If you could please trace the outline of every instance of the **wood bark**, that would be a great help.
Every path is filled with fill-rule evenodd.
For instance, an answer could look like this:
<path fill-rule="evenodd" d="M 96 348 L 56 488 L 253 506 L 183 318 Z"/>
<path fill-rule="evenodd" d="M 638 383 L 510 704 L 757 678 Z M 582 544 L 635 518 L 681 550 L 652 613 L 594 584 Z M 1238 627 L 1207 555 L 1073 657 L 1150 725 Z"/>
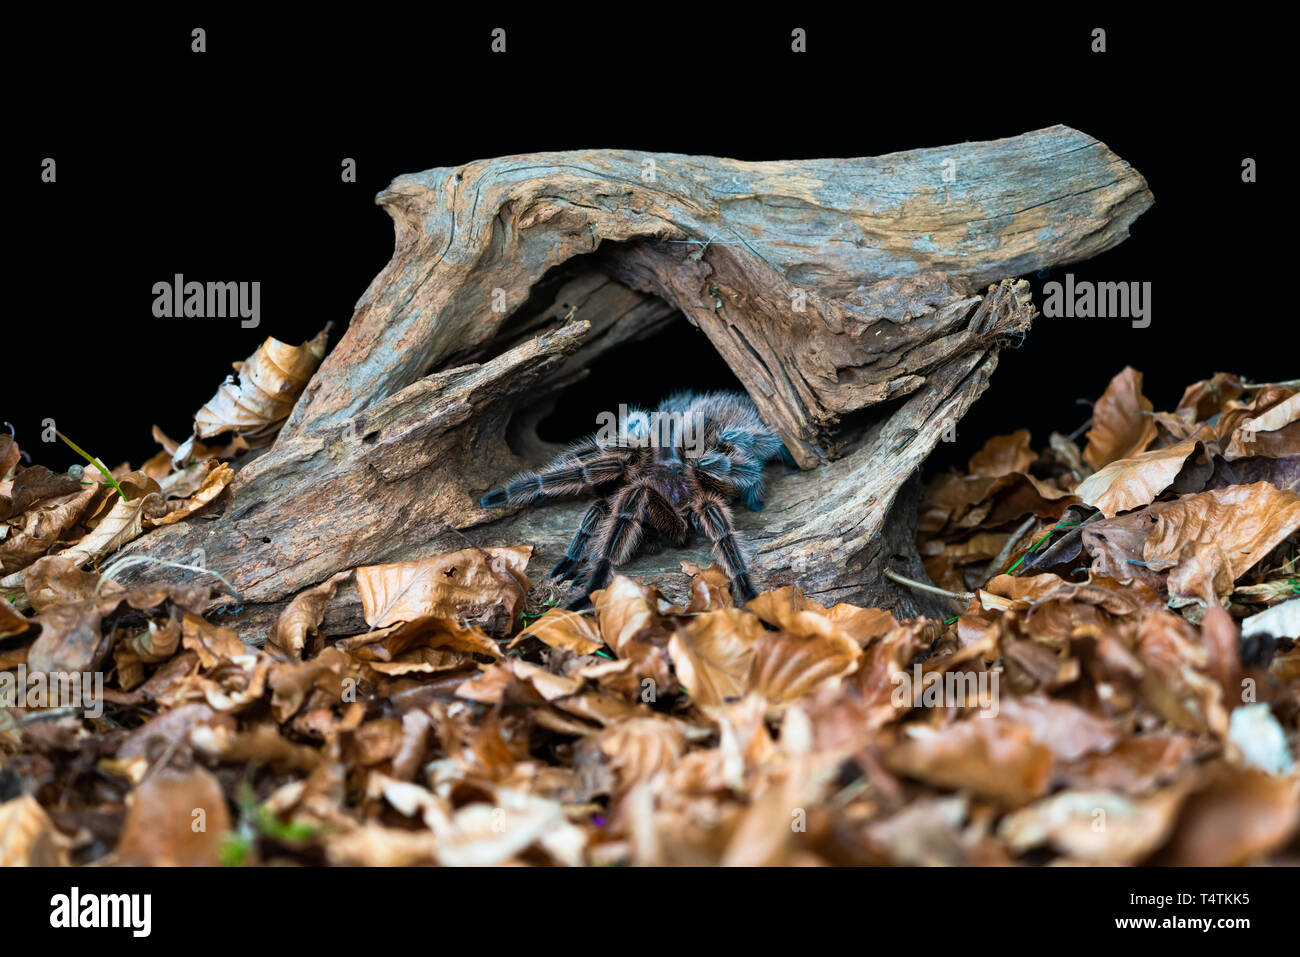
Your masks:
<path fill-rule="evenodd" d="M 342 569 L 479 544 L 535 544 L 535 580 L 563 550 L 585 504 L 561 503 L 509 514 L 480 510 L 476 498 L 514 470 L 537 465 L 554 453 L 532 428 L 553 397 L 604 355 L 685 317 L 719 353 L 787 444 L 799 467 L 772 476 L 768 510 L 739 513 L 760 588 L 797 583 L 819 600 L 877 604 L 910 613 L 935 607 L 881 577 L 887 563 L 920 578 L 905 503 L 924 457 L 985 388 L 1002 344 L 1022 341 L 1035 312 L 1021 274 L 1088 258 L 1120 242 L 1152 200 L 1143 177 L 1096 139 L 1061 126 L 1010 138 L 859 159 L 764 162 L 607 150 L 513 156 L 400 177 L 377 198 L 396 223 L 395 255 L 361 298 L 347 331 L 310 383 L 273 447 L 245 463 L 224 497 L 193 520 L 152 533 L 131 546 L 134 552 L 183 561 L 197 553 L 243 593 L 240 628 L 254 635 L 292 594 Z M 624 570 L 662 583 L 670 593 L 686 579 L 672 573 L 683 558 L 708 561 L 699 547 L 643 556 Z M 344 588 L 325 619 L 343 629 L 356 617 L 355 591 Z M 616 409 L 624 397 L 612 395 L 591 413 Z"/>

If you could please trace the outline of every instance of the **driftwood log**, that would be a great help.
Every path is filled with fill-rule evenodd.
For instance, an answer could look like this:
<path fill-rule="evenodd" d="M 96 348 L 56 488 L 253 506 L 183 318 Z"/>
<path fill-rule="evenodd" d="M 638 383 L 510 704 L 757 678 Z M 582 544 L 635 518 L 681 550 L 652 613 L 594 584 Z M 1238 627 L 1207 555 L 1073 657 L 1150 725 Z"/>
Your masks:
<path fill-rule="evenodd" d="M 533 543 L 536 580 L 563 549 L 586 503 L 560 503 L 504 515 L 477 507 L 478 495 L 516 470 L 540 464 L 557 450 L 538 439 L 534 426 L 556 395 L 601 357 L 674 322 L 690 322 L 732 369 L 799 464 L 772 476 L 766 512 L 738 512 L 760 589 L 795 583 L 823 603 L 845 600 L 914 613 L 936 606 L 882 577 L 884 566 L 923 578 L 912 541 L 917 474 L 928 452 L 985 388 L 1002 344 L 1023 339 L 1034 313 L 1027 284 L 1013 277 L 1092 256 L 1122 241 L 1152 198 L 1141 175 L 1091 136 L 1060 126 L 1006 139 L 857 159 L 753 163 L 718 158 L 605 150 L 513 156 L 399 177 L 377 199 L 396 222 L 395 254 L 361 299 L 345 334 L 317 372 L 272 448 L 246 462 L 223 497 L 193 519 L 146 535 L 130 551 L 178 561 L 201 559 L 240 590 L 245 607 L 232 620 L 248 636 L 261 635 L 290 596 L 342 569 L 477 545 Z M 642 556 L 624 570 L 675 593 L 685 582 L 678 563 L 709 560 L 704 546 Z M 328 610 L 325 632 L 357 626 L 356 589 L 343 588 Z M 612 394 L 591 413 L 616 409 L 623 398 Z"/>

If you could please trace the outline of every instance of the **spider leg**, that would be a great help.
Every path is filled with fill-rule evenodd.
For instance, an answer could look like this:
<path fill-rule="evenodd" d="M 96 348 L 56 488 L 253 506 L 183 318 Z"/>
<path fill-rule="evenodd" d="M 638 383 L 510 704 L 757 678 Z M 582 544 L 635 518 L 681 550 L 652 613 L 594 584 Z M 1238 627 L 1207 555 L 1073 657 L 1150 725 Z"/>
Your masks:
<path fill-rule="evenodd" d="M 698 471 L 733 490 L 735 496 L 743 498 L 747 507 L 755 511 L 763 510 L 765 490 L 762 459 L 737 445 L 732 445 L 729 452 L 715 451 L 702 456 L 694 464 Z"/>
<path fill-rule="evenodd" d="M 564 555 L 551 571 L 549 577 L 553 579 L 566 580 L 573 578 L 585 558 L 589 540 L 596 531 L 605 515 L 608 505 L 602 500 L 592 505 L 583 518 Z"/>
<path fill-rule="evenodd" d="M 733 597 L 739 605 L 757 597 L 738 543 L 730 512 L 724 502 L 710 499 L 696 506 L 694 514 L 698 525 L 714 545 L 715 552 L 731 580 Z"/>
<path fill-rule="evenodd" d="M 624 563 L 634 554 L 642 536 L 647 505 L 653 493 L 646 485 L 627 486 L 618 492 L 612 500 L 609 512 L 602 524 L 589 565 L 589 569 L 580 586 L 580 594 L 567 606 L 571 611 L 584 607 L 589 603 L 591 593 L 607 585 L 614 565 Z"/>
<path fill-rule="evenodd" d="M 521 473 L 503 486 L 488 492 L 480 500 L 480 507 L 491 508 L 512 504 L 536 504 L 548 499 L 581 494 L 598 485 L 618 479 L 626 469 L 628 457 L 624 450 L 593 447 L 592 451 L 581 454 L 566 453 L 538 471 Z"/>

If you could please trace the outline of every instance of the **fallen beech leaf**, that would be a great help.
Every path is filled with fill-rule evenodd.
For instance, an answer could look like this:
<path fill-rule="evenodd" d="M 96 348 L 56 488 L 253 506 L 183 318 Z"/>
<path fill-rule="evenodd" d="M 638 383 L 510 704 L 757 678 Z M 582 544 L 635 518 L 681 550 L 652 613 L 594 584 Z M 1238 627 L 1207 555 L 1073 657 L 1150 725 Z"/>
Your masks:
<path fill-rule="evenodd" d="M 1024 473 L 1038 456 L 1030 449 L 1030 432 L 1026 429 L 1022 429 L 1008 435 L 996 436 L 988 440 L 980 451 L 970 458 L 968 465 L 968 473 L 975 476 L 995 477 L 1016 472 Z"/>
<path fill-rule="evenodd" d="M 70 548 L 60 553 L 82 565 L 110 554 L 141 535 L 144 530 L 146 519 L 151 520 L 155 513 L 161 514 L 164 507 L 157 483 L 141 473 L 131 473 L 138 478 L 142 493 L 129 499 L 117 497 L 109 511 L 89 534 Z M 126 490 L 129 476 L 118 481 Z"/>
<path fill-rule="evenodd" d="M 256 653 L 256 649 L 245 646 L 233 629 L 212 624 L 196 614 L 186 612 L 182 620 L 182 641 L 183 647 L 196 653 L 203 669 L 211 669 L 222 663 L 242 656 Z"/>
<path fill-rule="evenodd" d="M 437 839 L 432 832 L 383 827 L 377 824 L 365 824 L 345 832 L 326 835 L 323 840 L 325 854 L 330 863 L 337 866 L 398 867 L 436 864 Z"/>
<path fill-rule="evenodd" d="M 209 401 L 195 414 L 195 431 L 198 438 L 208 438 L 226 431 L 235 431 L 252 440 L 263 438 L 276 431 L 288 416 L 302 391 L 324 357 L 327 346 L 327 328 L 311 340 L 295 348 L 268 336 L 248 360 L 234 365 L 240 379 L 228 378 Z"/>
<path fill-rule="evenodd" d="M 1197 440 L 1189 439 L 1168 448 L 1142 453 L 1134 457 L 1116 460 L 1103 467 L 1076 487 L 1075 494 L 1086 504 L 1099 508 L 1108 519 L 1119 513 L 1149 504 L 1174 482 L 1185 462 L 1197 449 L 1200 444 Z"/>
<path fill-rule="evenodd" d="M 26 468 L 16 473 L 12 480 L 0 483 L 0 520 L 6 520 L 25 511 L 35 504 L 47 499 L 77 494 L 83 491 L 80 482 L 65 473 L 55 474 L 45 467 L 37 465 Z M 0 442 L 12 443 L 8 435 L 0 437 Z M 16 450 L 16 445 L 8 444 L 9 448 Z M 0 470 L 0 478 L 5 473 Z"/>
<path fill-rule="evenodd" d="M 22 459 L 22 452 L 11 434 L 0 435 L 0 481 L 6 481 Z"/>
<path fill-rule="evenodd" d="M 400 622 L 411 622 L 431 618 L 454 619 L 464 615 L 467 609 L 485 609 L 498 604 L 503 605 L 512 621 L 520 610 L 531 585 L 524 572 L 532 552 L 531 545 L 504 548 L 470 549 L 396 564 L 360 567 L 355 571 L 366 623 L 377 628 Z"/>
<path fill-rule="evenodd" d="M 890 770 L 942 788 L 967 789 L 1012 807 L 1023 805 L 1045 793 L 1050 783 L 1053 755 L 1050 749 L 1034 741 L 1031 729 L 1020 724 L 981 716 L 955 722 L 945 727 L 909 726 L 901 740 L 884 752 L 885 764 Z"/>
<path fill-rule="evenodd" d="M 164 450 L 173 468 L 183 470 L 189 462 L 202 462 L 209 459 L 228 459 L 250 448 L 249 442 L 237 433 L 226 446 L 207 446 L 197 440 L 193 434 L 183 442 L 177 442 L 169 438 L 156 424 L 152 429 L 153 438 Z"/>
<path fill-rule="evenodd" d="M 114 659 L 119 671 L 119 683 L 123 690 L 129 690 L 144 682 L 143 663 L 155 663 L 171 657 L 180 646 L 181 628 L 179 620 L 173 619 L 160 627 L 152 620 L 148 621 L 145 629 L 137 634 L 121 640 L 113 647 Z"/>
<path fill-rule="evenodd" d="M 753 662 L 755 643 L 767 633 L 757 617 L 740 609 L 727 608 L 697 615 L 682 629 L 673 633 L 667 644 L 667 651 L 673 662 L 677 678 L 696 706 L 707 708 L 744 694 L 747 675 Z"/>
<path fill-rule="evenodd" d="M 1158 433 L 1152 416 L 1153 406 L 1141 393 L 1142 374 L 1131 367 L 1127 367 L 1113 378 L 1093 408 L 1093 424 L 1087 435 L 1088 442 L 1083 452 L 1083 459 L 1096 470 L 1116 460 L 1130 458 L 1144 451 Z"/>
<path fill-rule="evenodd" d="M 234 478 L 233 468 L 225 464 L 220 464 L 206 475 L 200 487 L 176 509 L 153 521 L 153 526 L 162 526 L 176 523 L 188 517 L 216 498 Z"/>
<path fill-rule="evenodd" d="M 69 842 L 54 827 L 44 809 L 29 793 L 0 804 L 0 867 L 36 866 L 41 867 L 64 866 L 68 864 L 67 848 Z"/>
<path fill-rule="evenodd" d="M 1074 858 L 1100 865 L 1131 865 L 1140 863 L 1163 844 L 1172 830 L 1185 795 L 1185 789 L 1170 788 L 1146 799 L 1134 799 L 1108 791 L 1064 791 L 1009 815 L 1000 822 L 998 834 L 1016 854 L 1049 842 L 1057 850 Z"/>
<path fill-rule="evenodd" d="M 28 566 L 44 555 L 80 523 L 97 496 L 98 488 L 87 488 L 70 495 L 49 499 L 37 507 L 29 510 L 22 516 L 23 525 L 13 529 L 0 544 L 0 572 L 10 574 Z"/>
<path fill-rule="evenodd" d="M 473 803 L 457 811 L 453 816 L 450 827 L 438 835 L 437 855 L 440 863 L 450 866 L 487 866 L 505 863 L 536 843 L 562 864 L 580 865 L 585 836 L 582 831 L 568 822 L 559 803 L 511 789 L 497 788 L 493 794 L 493 804 Z"/>
<path fill-rule="evenodd" d="M 346 570 L 336 574 L 324 582 L 298 594 L 281 613 L 267 639 L 267 646 L 278 649 L 296 660 L 301 658 L 307 635 L 315 631 L 320 624 L 327 604 L 334 595 L 338 586 L 350 576 L 352 570 Z"/>
<path fill-rule="evenodd" d="M 1146 617 L 1139 626 L 1137 654 L 1145 669 L 1141 684 L 1143 696 L 1156 712 L 1177 727 L 1198 732 L 1209 731 L 1222 738 L 1228 734 L 1228 718 L 1223 701 L 1223 692 L 1219 684 L 1202 671 L 1209 666 L 1208 652 L 1197 640 L 1193 629 L 1184 619 L 1163 610 Z"/>
<path fill-rule="evenodd" d="M 1190 736 L 1176 733 L 1155 733 L 1122 739 L 1109 753 L 1088 755 L 1061 769 L 1061 776 L 1072 790 L 1102 789 L 1134 794 L 1147 794 L 1171 780 L 1195 760 L 1195 746 Z"/>
<path fill-rule="evenodd" d="M 715 563 L 704 569 L 684 560 L 681 564 L 682 571 L 692 576 L 689 592 L 691 597 L 687 609 L 691 613 L 716 610 L 733 606 L 734 602 L 730 592 L 730 580 L 725 571 Z"/>
<path fill-rule="evenodd" d="M 805 637 L 820 635 L 848 638 L 861 646 L 886 634 L 898 625 L 893 615 L 881 609 L 865 609 L 845 603 L 838 604 L 829 610 L 820 604 L 806 597 L 798 587 L 787 586 L 758 596 L 746 606 L 749 610 L 765 621 L 779 625 L 786 630 Z"/>
<path fill-rule="evenodd" d="M 1110 751 L 1122 738 L 1120 729 L 1112 720 L 1094 715 L 1071 703 L 1046 697 L 1040 693 L 1006 698 L 1000 702 L 1000 715 L 1009 721 L 1021 724 L 1028 728 L 1034 741 L 1050 748 L 1062 761 L 1073 761 L 1087 754 Z"/>
<path fill-rule="evenodd" d="M 1236 580 L 1300 527 L 1300 496 L 1262 482 L 1247 486 L 1238 486 L 1184 496 L 1161 510 L 1142 552 L 1147 565 L 1154 570 L 1169 569 L 1168 586 L 1171 596 L 1200 599 L 1205 602 L 1231 594 Z"/>
<path fill-rule="evenodd" d="M 624 576 L 616 576 L 606 588 L 593 592 L 591 598 L 600 630 L 608 645 L 619 659 L 631 659 L 634 672 L 638 678 L 651 680 L 660 695 L 670 693 L 678 686 L 664 648 L 673 627 L 660 612 L 661 599 L 656 590 L 639 584 Z"/>
<path fill-rule="evenodd" d="M 753 644 L 753 660 L 746 682 L 747 689 L 756 692 L 772 703 L 787 703 L 808 693 L 819 684 L 848 675 L 857 669 L 861 652 L 856 642 L 844 635 L 836 633 L 807 637 L 787 631 L 766 633 Z"/>
<path fill-rule="evenodd" d="M 590 655 L 604 647 L 604 642 L 590 617 L 560 608 L 551 608 L 536 621 L 526 627 L 507 646 L 512 649 L 532 637 L 551 647 L 565 649 L 580 655 Z"/>
<path fill-rule="evenodd" d="M 651 717 L 632 718 L 610 727 L 597 736 L 596 740 L 616 783 L 613 794 L 622 794 L 662 773 L 671 772 L 687 749 L 686 741 L 678 722 L 656 715 Z"/>
<path fill-rule="evenodd" d="M 1300 825 L 1300 780 L 1293 776 L 1278 777 L 1256 769 L 1233 769 L 1219 764 L 1212 769 L 1206 787 L 1188 798 L 1173 836 L 1157 862 L 1178 866 L 1241 866 L 1257 860 L 1270 852 L 1285 847 Z"/>
<path fill-rule="evenodd" d="M 1187 387 L 1177 407 L 1178 411 L 1188 411 L 1195 422 L 1209 419 L 1223 410 L 1226 403 L 1239 397 L 1244 392 L 1237 376 L 1224 373 L 1215 373 L 1210 380 L 1201 380 Z"/>
<path fill-rule="evenodd" d="M 1238 422 L 1226 416 L 1221 424 L 1230 433 L 1220 432 L 1220 436 L 1231 433 L 1224 451 L 1224 457 L 1230 461 L 1250 456 L 1262 456 L 1277 458 L 1300 454 L 1300 393 L 1296 393 L 1276 403 L 1266 405 L 1259 413 Z"/>
<path fill-rule="evenodd" d="M 164 767 L 138 787 L 130 796 L 127 817 L 117 849 L 117 862 L 126 865 L 172 866 L 213 866 L 218 863 L 221 844 L 231 825 L 225 796 L 217 779 L 205 769 L 195 767 L 184 773 Z"/>
<path fill-rule="evenodd" d="M 500 658 L 502 654 L 496 644 L 477 627 L 463 626 L 455 620 L 423 618 L 414 621 L 397 623 L 337 642 L 335 646 L 341 650 L 354 652 L 358 660 L 369 662 L 377 661 L 390 662 L 398 660 L 403 654 L 418 648 L 442 648 Z"/>
<path fill-rule="evenodd" d="M 30 648 L 27 663 L 30 670 L 42 673 L 82 673 L 95 671 L 111 650 L 112 637 L 102 635 L 100 609 L 93 601 L 85 600 L 79 602 L 55 605 L 44 609 L 36 617 L 43 630 Z"/>

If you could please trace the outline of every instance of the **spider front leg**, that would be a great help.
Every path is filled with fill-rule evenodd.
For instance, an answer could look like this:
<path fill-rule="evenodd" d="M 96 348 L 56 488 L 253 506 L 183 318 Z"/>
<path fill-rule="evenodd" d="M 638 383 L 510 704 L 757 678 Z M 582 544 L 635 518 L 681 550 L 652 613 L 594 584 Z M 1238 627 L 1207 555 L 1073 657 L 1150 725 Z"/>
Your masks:
<path fill-rule="evenodd" d="M 641 542 L 647 520 L 658 530 L 672 539 L 679 539 L 686 534 L 685 524 L 662 497 L 647 483 L 623 488 L 612 500 L 608 514 L 602 524 L 590 562 L 588 573 L 582 581 L 580 594 L 568 604 L 568 609 L 573 610 L 585 607 L 590 601 L 590 593 L 606 586 L 614 566 L 631 560 Z"/>
<path fill-rule="evenodd" d="M 621 478 L 626 467 L 628 457 L 625 450 L 603 448 L 590 440 L 582 448 L 566 453 L 536 472 L 525 472 L 516 476 L 504 486 L 490 491 L 479 500 L 482 508 L 500 507 L 509 504 L 536 504 L 548 499 L 581 494 L 597 486 Z"/>
<path fill-rule="evenodd" d="M 708 500 L 695 507 L 694 514 L 697 525 L 713 543 L 716 553 L 731 581 L 733 599 L 739 605 L 755 598 L 756 594 L 737 540 L 730 512 L 725 503 L 717 500 Z"/>
<path fill-rule="evenodd" d="M 607 504 L 602 500 L 592 505 L 583 518 L 564 555 L 550 572 L 550 578 L 563 581 L 573 578 L 585 558 L 590 538 L 595 534 L 608 509 Z"/>

